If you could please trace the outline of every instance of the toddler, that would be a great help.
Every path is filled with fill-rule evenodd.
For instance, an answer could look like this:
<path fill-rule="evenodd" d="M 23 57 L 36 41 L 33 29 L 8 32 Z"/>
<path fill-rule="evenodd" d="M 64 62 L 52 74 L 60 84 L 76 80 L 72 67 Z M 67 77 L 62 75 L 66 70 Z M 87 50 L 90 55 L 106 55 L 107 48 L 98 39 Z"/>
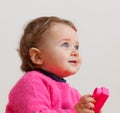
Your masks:
<path fill-rule="evenodd" d="M 64 78 L 75 74 L 79 69 L 82 61 L 81 60 L 81 56 L 79 52 L 79 46 L 77 30 L 73 23 L 71 21 L 57 17 L 53 16 L 49 16 L 51 17 L 40 17 L 33 20 L 27 25 L 24 31 L 24 33 L 20 41 L 20 45 L 18 50 L 22 61 L 21 69 L 25 73 L 12 89 L 10 92 L 9 97 L 9 101 L 6 107 L 6 113 L 94 113 L 93 109 L 95 101 L 92 95 L 88 94 L 81 96 L 79 92 L 75 89 L 70 86 L 69 85 Z"/>

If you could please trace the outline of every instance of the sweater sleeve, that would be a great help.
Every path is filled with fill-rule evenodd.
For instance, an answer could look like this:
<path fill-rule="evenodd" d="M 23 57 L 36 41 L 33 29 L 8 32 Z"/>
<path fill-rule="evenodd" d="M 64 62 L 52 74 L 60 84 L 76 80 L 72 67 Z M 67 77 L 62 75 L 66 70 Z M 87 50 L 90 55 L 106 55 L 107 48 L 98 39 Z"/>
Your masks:
<path fill-rule="evenodd" d="M 11 94 L 10 95 L 10 102 L 12 103 L 10 103 L 13 108 L 14 113 L 76 113 L 75 109 L 73 108 L 68 109 L 56 108 L 58 109 L 54 108 L 55 109 L 51 108 L 51 99 L 49 90 L 49 86 L 46 84 L 44 80 L 40 80 L 32 78 L 28 80 L 24 79 L 26 80 L 24 80 L 20 83 L 15 86 Z"/>

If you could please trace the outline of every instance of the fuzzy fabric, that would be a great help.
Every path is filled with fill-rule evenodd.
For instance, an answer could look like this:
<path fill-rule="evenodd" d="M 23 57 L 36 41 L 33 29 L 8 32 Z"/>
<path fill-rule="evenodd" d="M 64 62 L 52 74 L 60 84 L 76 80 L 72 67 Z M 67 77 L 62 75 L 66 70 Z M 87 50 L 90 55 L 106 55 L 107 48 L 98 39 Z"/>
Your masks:
<path fill-rule="evenodd" d="M 40 72 L 36 71 L 32 71 L 25 73 L 25 74 L 16 84 L 12 89 L 9 95 L 9 101 L 6 107 L 6 113 L 76 113 L 74 106 L 79 100 L 81 96 L 80 96 L 79 92 L 75 89 L 70 87 L 67 83 L 63 82 L 58 82 L 45 75 Z"/>

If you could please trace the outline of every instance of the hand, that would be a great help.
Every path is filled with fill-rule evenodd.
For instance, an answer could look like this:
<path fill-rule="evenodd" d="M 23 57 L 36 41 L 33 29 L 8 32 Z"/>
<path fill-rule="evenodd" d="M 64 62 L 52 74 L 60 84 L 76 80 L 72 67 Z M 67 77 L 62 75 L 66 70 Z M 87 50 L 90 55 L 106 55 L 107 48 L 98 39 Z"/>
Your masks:
<path fill-rule="evenodd" d="M 77 113 L 95 113 L 93 109 L 94 109 L 94 106 L 95 100 L 92 96 L 92 95 L 87 94 L 87 95 L 82 96 L 80 100 L 74 107 L 76 109 Z"/>

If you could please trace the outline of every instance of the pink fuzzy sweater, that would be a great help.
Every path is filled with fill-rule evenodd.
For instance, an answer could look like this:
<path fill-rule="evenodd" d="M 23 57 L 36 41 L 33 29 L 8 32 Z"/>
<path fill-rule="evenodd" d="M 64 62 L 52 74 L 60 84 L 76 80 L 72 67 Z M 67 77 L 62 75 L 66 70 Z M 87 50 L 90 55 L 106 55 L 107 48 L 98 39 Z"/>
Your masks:
<path fill-rule="evenodd" d="M 32 71 L 25 73 L 25 74 L 17 83 L 13 88 L 10 93 L 9 96 L 9 102 L 7 105 L 6 109 L 6 113 L 76 113 L 74 106 L 79 100 L 80 99 L 80 95 L 77 90 L 70 87 L 67 83 L 63 82 L 58 82 L 45 75 L 40 72 L 36 71 Z"/>

